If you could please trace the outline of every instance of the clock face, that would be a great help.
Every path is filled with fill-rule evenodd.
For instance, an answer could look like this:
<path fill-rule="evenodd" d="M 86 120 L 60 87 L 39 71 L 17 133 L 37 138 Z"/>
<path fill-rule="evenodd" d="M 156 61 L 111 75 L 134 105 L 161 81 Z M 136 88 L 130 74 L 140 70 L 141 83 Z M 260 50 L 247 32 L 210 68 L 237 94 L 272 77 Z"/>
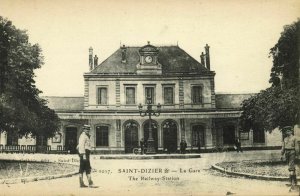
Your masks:
<path fill-rule="evenodd" d="M 153 59 L 152 58 L 151 56 L 147 56 L 146 55 L 145 60 L 147 63 L 151 63 Z"/>

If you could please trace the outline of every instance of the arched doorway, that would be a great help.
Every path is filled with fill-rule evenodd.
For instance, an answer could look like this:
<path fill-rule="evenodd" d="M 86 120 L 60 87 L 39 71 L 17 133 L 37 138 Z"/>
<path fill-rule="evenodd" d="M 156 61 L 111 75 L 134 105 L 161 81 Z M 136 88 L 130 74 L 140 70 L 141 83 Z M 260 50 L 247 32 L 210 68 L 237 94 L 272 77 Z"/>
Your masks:
<path fill-rule="evenodd" d="M 152 135 L 154 142 L 154 148 L 157 153 L 158 145 L 158 133 L 157 128 L 158 130 L 158 125 L 156 121 L 152 120 L 151 121 Z M 145 121 L 143 128 L 144 128 L 144 141 L 147 142 L 149 137 L 149 120 Z"/>
<path fill-rule="evenodd" d="M 231 145 L 235 143 L 235 126 L 233 125 L 224 125 L 223 128 L 223 144 Z"/>
<path fill-rule="evenodd" d="M 132 153 L 134 148 L 138 148 L 138 124 L 136 122 L 132 121 L 128 121 L 124 123 L 125 137 L 125 153 Z"/>
<path fill-rule="evenodd" d="M 192 146 L 197 148 L 198 150 L 199 152 L 201 148 L 201 147 L 205 147 L 205 127 L 201 125 L 194 125 L 192 128 Z"/>
<path fill-rule="evenodd" d="M 76 148 L 77 146 L 77 127 L 66 127 L 65 134 L 65 149 L 71 154 L 76 154 L 77 152 Z"/>
<path fill-rule="evenodd" d="M 170 153 L 172 152 L 176 152 L 177 150 L 177 125 L 175 121 L 173 120 L 167 120 L 162 124 L 163 132 L 163 138 L 164 150 L 166 150 Z"/>

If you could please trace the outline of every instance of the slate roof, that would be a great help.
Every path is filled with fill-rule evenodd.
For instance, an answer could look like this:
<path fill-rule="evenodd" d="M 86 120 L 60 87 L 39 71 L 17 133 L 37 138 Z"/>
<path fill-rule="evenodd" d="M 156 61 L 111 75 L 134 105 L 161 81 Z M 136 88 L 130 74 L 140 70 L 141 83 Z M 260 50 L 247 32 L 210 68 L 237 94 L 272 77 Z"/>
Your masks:
<path fill-rule="evenodd" d="M 42 97 L 48 101 L 48 107 L 56 111 L 79 111 L 84 109 L 84 97 L 57 97 L 48 96 L 46 97 Z"/>
<path fill-rule="evenodd" d="M 156 48 L 159 50 L 158 57 L 158 61 L 162 66 L 162 74 L 177 73 L 181 73 L 210 72 L 206 67 L 192 57 L 178 46 L 162 46 Z M 126 54 L 126 63 L 122 63 L 121 60 L 122 56 L 122 52 L 121 47 L 116 51 L 109 57 L 100 64 L 93 69 L 90 73 L 96 74 L 99 73 L 107 73 L 111 74 L 118 73 L 126 73 L 135 74 L 137 70 L 136 65 L 140 62 L 139 50 L 143 47 L 127 47 Z"/>
<path fill-rule="evenodd" d="M 250 98 L 250 97 L 256 95 L 254 94 L 216 94 L 215 96 L 216 104 L 216 108 L 219 109 L 237 109 L 241 108 L 241 103 L 242 105 L 243 100 Z"/>

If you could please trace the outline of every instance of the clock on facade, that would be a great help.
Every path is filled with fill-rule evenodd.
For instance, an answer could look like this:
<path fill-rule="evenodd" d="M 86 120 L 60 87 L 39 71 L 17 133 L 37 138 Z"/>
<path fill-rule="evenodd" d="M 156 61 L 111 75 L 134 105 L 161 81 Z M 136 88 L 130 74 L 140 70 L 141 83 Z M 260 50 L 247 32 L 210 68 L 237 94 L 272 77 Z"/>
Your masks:
<path fill-rule="evenodd" d="M 152 58 L 151 56 L 147 56 L 146 55 L 145 60 L 147 63 L 151 63 L 153 59 Z"/>

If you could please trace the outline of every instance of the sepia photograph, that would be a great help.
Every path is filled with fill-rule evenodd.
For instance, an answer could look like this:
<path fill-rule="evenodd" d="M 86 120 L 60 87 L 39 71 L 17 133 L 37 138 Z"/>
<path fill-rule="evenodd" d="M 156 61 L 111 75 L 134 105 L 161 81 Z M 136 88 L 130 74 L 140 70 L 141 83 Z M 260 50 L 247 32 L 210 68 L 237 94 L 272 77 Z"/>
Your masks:
<path fill-rule="evenodd" d="M 151 0 L 85 0 L 0 0 L 0 195 L 6 196 L 15 195 L 110 195 L 192 196 L 205 195 L 300 195 L 300 95 L 300 1 L 296 0 L 226 0 Z"/>

